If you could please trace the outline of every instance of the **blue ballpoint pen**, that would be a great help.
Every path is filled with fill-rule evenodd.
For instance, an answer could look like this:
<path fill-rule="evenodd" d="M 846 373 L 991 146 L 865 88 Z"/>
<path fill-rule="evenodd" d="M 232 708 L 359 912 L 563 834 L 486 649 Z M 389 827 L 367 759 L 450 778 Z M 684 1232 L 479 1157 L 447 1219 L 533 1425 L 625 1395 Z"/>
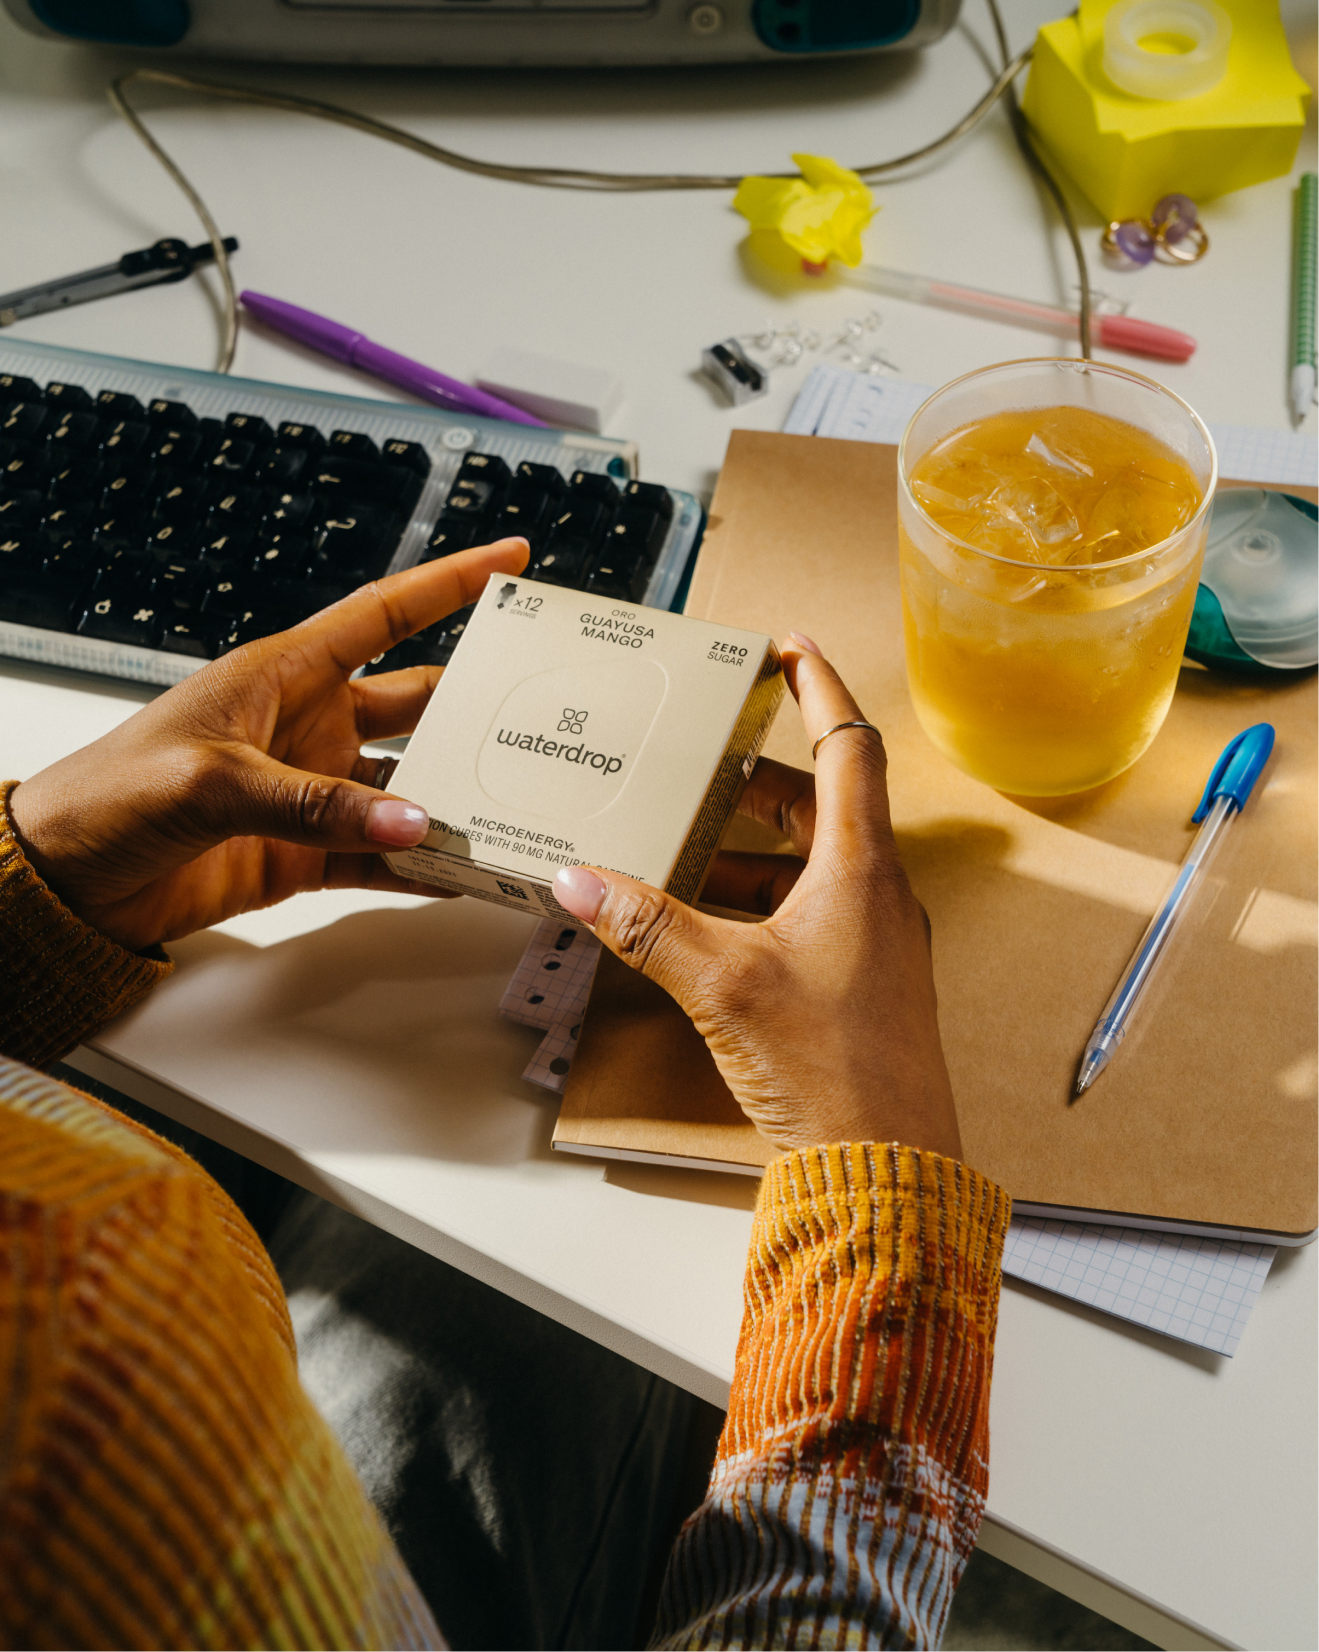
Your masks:
<path fill-rule="evenodd" d="M 1170 891 L 1142 937 L 1129 964 L 1087 1043 L 1075 1089 L 1077 1097 L 1086 1091 L 1110 1062 L 1125 1034 L 1127 1024 L 1138 1005 L 1210 861 L 1244 805 L 1273 748 L 1275 732 L 1272 726 L 1262 722 L 1236 736 L 1221 753 L 1191 821 L 1202 824 Z"/>

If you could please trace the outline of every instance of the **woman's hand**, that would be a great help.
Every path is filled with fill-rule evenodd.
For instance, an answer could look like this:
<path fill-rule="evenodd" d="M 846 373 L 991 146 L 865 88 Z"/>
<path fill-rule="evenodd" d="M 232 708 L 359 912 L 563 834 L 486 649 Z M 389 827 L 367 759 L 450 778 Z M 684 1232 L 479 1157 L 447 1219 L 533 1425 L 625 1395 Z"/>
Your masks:
<path fill-rule="evenodd" d="M 784 1149 L 832 1141 L 897 1141 L 959 1157 L 962 1145 L 939 1035 L 928 923 L 900 864 L 890 822 L 883 742 L 869 729 L 845 729 L 819 747 L 815 780 L 779 764 L 760 763 L 742 808 L 790 837 L 805 866 L 789 857 L 724 856 L 716 863 L 703 898 L 712 905 L 776 907 L 762 924 L 716 919 L 617 873 L 584 868 L 565 869 L 555 877 L 555 895 L 618 956 L 666 989 L 694 1020 L 735 1098 L 761 1130 Z M 785 670 L 812 742 L 834 726 L 863 716 L 835 672 L 804 638 L 784 649 Z"/>
<path fill-rule="evenodd" d="M 418 844 L 428 832 L 427 810 L 371 788 L 376 763 L 361 756 L 360 745 L 412 732 L 442 672 L 421 667 L 350 682 L 354 669 L 478 597 L 491 573 L 520 573 L 528 557 L 526 541 L 509 539 L 381 579 L 287 632 L 233 651 L 167 692 L 107 736 L 25 781 L 10 796 L 11 821 L 35 870 L 78 916 L 132 951 L 172 939 L 306 889 L 353 886 L 438 895 L 434 887 L 398 879 L 381 858 L 381 851 Z"/>

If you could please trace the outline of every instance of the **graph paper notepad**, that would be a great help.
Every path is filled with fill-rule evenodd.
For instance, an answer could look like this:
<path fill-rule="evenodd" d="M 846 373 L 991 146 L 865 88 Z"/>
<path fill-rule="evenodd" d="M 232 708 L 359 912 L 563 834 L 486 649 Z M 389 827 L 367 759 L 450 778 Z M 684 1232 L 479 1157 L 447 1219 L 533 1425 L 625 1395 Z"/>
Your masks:
<path fill-rule="evenodd" d="M 1219 1239 L 1185 1237 L 1121 1227 L 1017 1217 L 1011 1223 L 1003 1258 L 1004 1273 L 1170 1336 L 1232 1356 L 1273 1259 L 1274 1247 Z M 567 1081 L 599 954 L 599 943 L 588 931 L 545 920 L 538 924 L 501 1001 L 501 1013 L 547 1032 L 522 1076 L 528 1081 L 560 1093 Z"/>
<path fill-rule="evenodd" d="M 1002 1270 L 1011 1276 L 1178 1339 L 1230 1356 L 1234 1353 L 1275 1254 L 1275 1247 L 1225 1240 L 1172 1235 L 1127 1228 L 1014 1217 L 1005 1246 Z"/>
<path fill-rule="evenodd" d="M 786 434 L 813 435 L 869 442 L 898 443 L 910 418 L 935 387 L 880 376 L 864 375 L 826 361 L 813 368 L 793 404 L 783 429 Z M 1310 432 L 1234 425 L 1209 426 L 1218 452 L 1220 475 L 1238 480 L 1304 485 L 1319 483 L 1319 451 Z"/>

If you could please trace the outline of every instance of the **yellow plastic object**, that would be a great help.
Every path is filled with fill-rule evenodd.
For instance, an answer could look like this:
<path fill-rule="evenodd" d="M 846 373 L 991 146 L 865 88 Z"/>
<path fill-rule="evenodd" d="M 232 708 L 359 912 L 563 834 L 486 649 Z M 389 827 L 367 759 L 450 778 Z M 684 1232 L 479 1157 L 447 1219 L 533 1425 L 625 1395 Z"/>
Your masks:
<path fill-rule="evenodd" d="M 1309 88 L 1292 64 L 1275 0 L 1217 0 L 1233 22 L 1227 69 L 1219 83 L 1199 96 L 1159 102 L 1121 91 L 1104 75 L 1104 17 L 1119 0 L 1081 0 L 1079 13 L 1040 28 L 1022 106 L 1047 147 L 1106 220 L 1146 215 L 1160 196 L 1177 190 L 1198 202 L 1290 171 L 1304 125 Z"/>
<path fill-rule="evenodd" d="M 786 259 L 798 270 L 802 260 L 822 266 L 833 257 L 854 268 L 862 259 L 861 233 L 876 211 L 870 191 L 858 175 L 828 158 L 795 153 L 792 157 L 802 177 L 784 180 L 750 175 L 742 180 L 732 204 L 752 225 L 752 243 L 758 252 L 776 266 Z"/>

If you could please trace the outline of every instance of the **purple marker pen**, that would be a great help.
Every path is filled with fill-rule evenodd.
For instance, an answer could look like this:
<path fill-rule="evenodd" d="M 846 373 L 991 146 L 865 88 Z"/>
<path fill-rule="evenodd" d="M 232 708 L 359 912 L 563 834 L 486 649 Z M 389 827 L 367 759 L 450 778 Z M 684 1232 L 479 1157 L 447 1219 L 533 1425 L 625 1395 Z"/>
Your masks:
<path fill-rule="evenodd" d="M 242 305 L 259 320 L 323 354 L 385 380 L 421 398 L 453 412 L 477 415 L 544 428 L 545 422 L 511 404 L 374 343 L 359 332 L 336 323 L 316 313 L 266 295 L 244 289 L 239 295 Z"/>

